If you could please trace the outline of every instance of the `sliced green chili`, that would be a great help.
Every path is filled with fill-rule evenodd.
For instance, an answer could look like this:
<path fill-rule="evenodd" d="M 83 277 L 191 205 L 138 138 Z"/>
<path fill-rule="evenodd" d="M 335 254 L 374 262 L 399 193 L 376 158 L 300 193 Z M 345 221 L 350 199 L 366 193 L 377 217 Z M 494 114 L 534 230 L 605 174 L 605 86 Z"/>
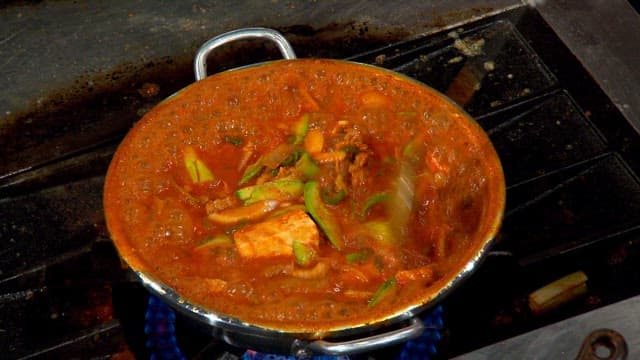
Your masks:
<path fill-rule="evenodd" d="M 397 283 L 395 277 L 391 277 L 384 282 L 373 295 L 368 302 L 368 307 L 372 307 L 378 304 L 382 300 L 396 287 Z"/>
<path fill-rule="evenodd" d="M 387 245 L 393 245 L 399 243 L 397 235 L 398 232 L 393 230 L 392 225 L 389 221 L 370 221 L 362 224 L 361 229 L 370 237 L 375 240 Z"/>
<path fill-rule="evenodd" d="M 370 196 L 366 199 L 361 212 L 361 217 L 364 218 L 368 215 L 371 209 L 371 208 L 380 203 L 383 202 L 387 201 L 389 198 L 389 194 L 386 192 L 380 192 L 382 193 L 377 193 Z"/>
<path fill-rule="evenodd" d="M 361 263 L 365 262 L 370 259 L 370 258 L 373 253 L 371 249 L 370 248 L 366 248 L 358 252 L 352 253 L 350 253 L 345 256 L 348 263 L 352 264 L 355 263 Z"/>
<path fill-rule="evenodd" d="M 238 185 L 243 185 L 247 183 L 262 172 L 265 167 L 261 162 L 260 158 L 258 161 L 248 166 L 245 170 Z"/>
<path fill-rule="evenodd" d="M 235 193 L 238 198 L 244 202 L 244 205 L 248 205 L 263 200 L 282 200 L 296 198 L 303 194 L 304 188 L 304 183 L 298 180 L 282 179 L 263 183 L 262 184 L 245 187 L 238 190 Z"/>
<path fill-rule="evenodd" d="M 280 166 L 290 166 L 295 164 L 301 157 L 304 153 L 304 151 L 300 149 L 296 149 L 280 163 Z"/>
<path fill-rule="evenodd" d="M 315 181 L 306 182 L 304 189 L 304 199 L 307 210 L 317 224 L 324 233 L 332 245 L 339 250 L 343 247 L 342 234 L 341 230 L 333 215 L 324 205 L 321 198 L 319 186 L 319 183 Z"/>
<path fill-rule="evenodd" d="M 197 183 L 206 182 L 215 180 L 215 177 L 210 169 L 206 165 L 198 156 L 195 150 L 191 147 L 187 147 L 184 151 L 184 163 L 192 182 Z"/>
<path fill-rule="evenodd" d="M 297 264 L 303 266 L 308 266 L 312 261 L 316 252 L 311 247 L 304 243 L 294 240 L 292 244 L 294 256 Z"/>
<path fill-rule="evenodd" d="M 294 127 L 294 135 L 293 144 L 298 145 L 302 143 L 309 129 L 309 121 L 310 117 L 308 113 L 303 115 L 302 115 Z"/>
<path fill-rule="evenodd" d="M 320 169 L 316 163 L 313 159 L 308 153 L 304 152 L 297 161 L 295 165 L 296 170 L 302 174 L 307 180 L 313 179 L 316 176 Z"/>
<path fill-rule="evenodd" d="M 345 198 L 347 194 L 345 190 L 341 190 L 336 192 L 334 192 L 327 190 L 322 190 L 321 193 L 321 197 L 324 203 L 331 205 L 336 205 L 343 201 Z"/>
<path fill-rule="evenodd" d="M 234 244 L 232 239 L 230 236 L 223 234 L 224 235 L 219 235 L 209 238 L 195 248 L 195 250 L 212 249 L 212 248 L 233 246 Z"/>

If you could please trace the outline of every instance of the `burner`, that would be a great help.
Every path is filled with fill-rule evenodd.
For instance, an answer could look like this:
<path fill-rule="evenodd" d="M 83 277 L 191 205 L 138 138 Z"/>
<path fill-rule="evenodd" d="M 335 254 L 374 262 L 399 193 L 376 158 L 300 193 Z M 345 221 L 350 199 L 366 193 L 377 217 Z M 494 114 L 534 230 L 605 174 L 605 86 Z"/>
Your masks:
<path fill-rule="evenodd" d="M 166 359 L 187 360 L 178 346 L 175 334 L 175 324 L 176 316 L 174 311 L 155 296 L 150 296 L 147 309 L 145 316 L 145 324 L 144 331 L 148 338 L 146 345 L 152 353 L 151 359 Z"/>
<path fill-rule="evenodd" d="M 144 331 L 147 336 L 146 346 L 151 352 L 151 359 L 160 360 L 187 360 L 180 347 L 176 335 L 176 314 L 172 308 L 152 294 L 149 298 L 145 319 Z M 425 329 L 421 336 L 404 344 L 397 355 L 398 360 L 420 359 L 428 360 L 437 353 L 437 344 L 441 337 L 441 330 L 443 326 L 443 308 L 439 306 L 423 317 Z M 262 353 L 247 349 L 242 355 L 242 360 L 295 360 L 295 356 Z M 310 360 L 347 360 L 364 358 L 360 355 L 348 356 L 314 355 Z M 230 356 L 227 352 L 220 358 L 229 360 Z M 367 359 L 376 359 L 368 355 Z"/>

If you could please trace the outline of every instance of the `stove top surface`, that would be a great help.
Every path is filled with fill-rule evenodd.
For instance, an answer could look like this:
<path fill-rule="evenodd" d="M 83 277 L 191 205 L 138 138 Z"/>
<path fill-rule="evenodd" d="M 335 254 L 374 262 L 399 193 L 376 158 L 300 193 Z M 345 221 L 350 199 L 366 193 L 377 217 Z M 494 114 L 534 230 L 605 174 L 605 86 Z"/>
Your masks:
<path fill-rule="evenodd" d="M 492 252 L 475 274 L 441 303 L 444 309 L 444 335 L 438 346 L 438 358 L 452 357 L 640 294 L 640 217 L 640 136 L 534 8 L 518 7 L 499 14 L 403 42 L 377 38 L 345 45 L 326 55 L 374 64 L 406 74 L 443 92 L 467 110 L 489 134 L 502 161 L 507 183 L 507 206 L 504 223 Z M 74 106 L 21 119 L 3 132 L 0 142 L 6 152 L 0 168 L 0 314 L 0 347 L 9 358 L 52 358 L 149 357 L 144 330 L 144 316 L 149 295 L 121 263 L 104 227 L 101 199 L 104 173 L 119 141 L 137 117 L 165 97 L 191 81 L 190 69 L 166 60 L 160 68 L 172 69 L 170 80 L 160 76 L 162 70 L 113 93 L 100 94 Z M 587 293 L 554 310 L 539 314 L 527 307 L 528 295 L 539 287 L 578 270 L 587 275 Z M 245 351 L 218 342 L 179 316 L 176 325 L 177 340 L 188 358 L 237 358 Z M 232 49 L 222 57 L 221 66 L 231 66 L 243 49 Z M 261 51 L 276 57 L 274 50 L 261 48 L 240 57 L 240 61 L 256 57 Z M 368 357 L 388 358 L 399 350 L 391 348 Z M 301 43 L 301 54 L 314 54 L 314 45 Z M 161 89 L 158 93 L 144 91 L 155 85 Z"/>

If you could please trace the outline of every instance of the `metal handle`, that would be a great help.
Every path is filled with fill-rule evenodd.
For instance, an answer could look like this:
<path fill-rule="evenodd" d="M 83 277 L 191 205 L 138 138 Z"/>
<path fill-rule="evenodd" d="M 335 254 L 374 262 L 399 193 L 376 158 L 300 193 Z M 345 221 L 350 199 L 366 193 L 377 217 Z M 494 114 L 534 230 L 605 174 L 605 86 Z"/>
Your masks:
<path fill-rule="evenodd" d="M 410 324 L 406 327 L 385 333 L 351 341 L 339 342 L 332 342 L 321 340 L 314 341 L 306 345 L 306 348 L 316 353 L 335 355 L 343 355 L 359 353 L 373 350 L 389 346 L 395 344 L 405 342 L 420 336 L 425 329 L 423 322 L 417 318 L 412 318 Z"/>
<path fill-rule="evenodd" d="M 201 80 L 207 77 L 207 57 L 213 49 L 230 42 L 243 39 L 256 38 L 261 38 L 271 40 L 276 44 L 282 55 L 286 59 L 295 59 L 296 55 L 290 44 L 282 34 L 274 30 L 266 28 L 257 27 L 253 28 L 247 28 L 235 30 L 219 35 L 209 40 L 202 45 L 196 54 L 194 62 L 194 69 L 196 80 Z"/>

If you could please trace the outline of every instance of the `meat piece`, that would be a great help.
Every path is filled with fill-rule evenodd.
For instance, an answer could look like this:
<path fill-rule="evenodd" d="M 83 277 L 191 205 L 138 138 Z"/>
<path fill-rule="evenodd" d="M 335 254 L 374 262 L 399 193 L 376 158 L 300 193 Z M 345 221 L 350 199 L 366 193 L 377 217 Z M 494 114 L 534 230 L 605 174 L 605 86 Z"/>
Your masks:
<path fill-rule="evenodd" d="M 356 155 L 353 162 L 349 165 L 348 170 L 350 176 L 351 182 L 351 187 L 356 188 L 363 185 L 366 178 L 364 169 L 368 160 L 369 154 L 365 152 L 361 152 Z"/>
<path fill-rule="evenodd" d="M 352 127 L 348 128 L 345 128 L 343 138 L 337 142 L 334 148 L 339 150 L 342 149 L 347 149 L 353 152 L 367 152 L 369 147 L 364 141 L 362 134 L 358 127 Z"/>
<path fill-rule="evenodd" d="M 362 131 L 356 126 L 351 127 L 345 127 L 343 131 L 342 138 L 335 144 L 334 148 L 348 153 L 352 156 L 347 157 L 348 165 L 344 170 L 348 173 L 343 176 L 350 179 L 351 188 L 356 188 L 363 185 L 366 179 L 366 177 L 364 169 L 367 163 L 370 153 L 369 147 L 364 141 Z"/>
<path fill-rule="evenodd" d="M 302 210 L 298 209 L 289 211 L 282 215 L 253 225 L 248 226 L 234 233 L 234 240 L 239 254 L 244 258 L 289 257 L 293 260 L 294 256 L 293 249 L 293 240 L 297 241 L 315 249 L 319 247 L 319 233 L 314 221 Z"/>
<path fill-rule="evenodd" d="M 205 207 L 207 214 L 218 212 L 226 209 L 236 207 L 241 204 L 239 200 L 233 195 L 228 195 L 228 196 L 218 199 L 207 201 Z"/>

